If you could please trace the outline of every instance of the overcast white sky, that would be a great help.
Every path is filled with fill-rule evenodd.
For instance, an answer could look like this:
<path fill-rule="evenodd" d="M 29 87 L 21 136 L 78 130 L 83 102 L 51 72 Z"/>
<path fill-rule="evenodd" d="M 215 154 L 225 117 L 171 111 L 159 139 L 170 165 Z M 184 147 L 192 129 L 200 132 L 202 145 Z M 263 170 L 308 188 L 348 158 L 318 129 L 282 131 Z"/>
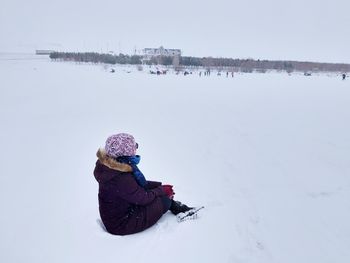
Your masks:
<path fill-rule="evenodd" d="M 92 51 L 105 52 L 109 50 L 131 54 L 135 48 L 153 47 L 178 48 L 183 51 L 183 55 L 265 59 L 283 59 L 350 63 L 350 0 L 244 0 L 238 1 L 232 0 L 198 1 L 184 0 L 168 1 L 164 0 L 138 1 L 101 0 L 97 1 L 81 0 L 21 0 L 0 0 L 0 51 L 31 51 L 48 48 L 66 51 Z"/>

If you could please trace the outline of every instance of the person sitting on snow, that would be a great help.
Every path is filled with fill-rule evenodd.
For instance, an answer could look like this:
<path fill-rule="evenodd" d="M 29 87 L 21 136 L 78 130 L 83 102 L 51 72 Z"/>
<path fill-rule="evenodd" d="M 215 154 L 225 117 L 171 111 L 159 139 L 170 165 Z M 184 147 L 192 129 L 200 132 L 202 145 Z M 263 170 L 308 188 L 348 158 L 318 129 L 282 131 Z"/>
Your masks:
<path fill-rule="evenodd" d="M 183 215 L 180 213 L 186 213 L 190 216 L 196 213 L 195 209 L 179 202 L 173 200 L 174 195 L 173 186 L 153 181 L 147 181 L 142 173 L 137 166 L 140 161 L 140 156 L 135 154 L 138 146 L 133 136 L 125 133 L 120 133 L 109 137 L 106 141 L 105 148 L 98 150 L 97 155 L 98 159 L 94 171 L 94 175 L 99 185 L 99 189 L 98 196 L 100 217 L 107 231 L 112 234 L 119 235 L 126 235 L 140 232 L 152 226 L 169 210 L 175 215 Z"/>

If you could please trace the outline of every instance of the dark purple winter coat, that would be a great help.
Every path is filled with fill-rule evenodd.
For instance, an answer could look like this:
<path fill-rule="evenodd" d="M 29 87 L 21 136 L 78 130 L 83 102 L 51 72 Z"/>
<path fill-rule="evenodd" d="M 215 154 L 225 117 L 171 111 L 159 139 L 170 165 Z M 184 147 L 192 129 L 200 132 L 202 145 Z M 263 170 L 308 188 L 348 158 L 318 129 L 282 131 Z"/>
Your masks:
<path fill-rule="evenodd" d="M 99 210 L 102 221 L 109 233 L 119 235 L 126 235 L 136 233 L 144 230 L 156 223 L 163 214 L 166 209 L 164 209 L 163 200 L 165 195 L 161 188 L 161 183 L 157 182 L 148 181 L 147 186 L 147 190 L 137 184 L 133 176 L 131 166 L 118 162 L 114 159 L 107 156 L 103 150 L 99 150 L 97 153 L 98 160 L 94 171 L 94 175 L 99 184 L 99 191 L 98 195 L 99 205 Z"/>

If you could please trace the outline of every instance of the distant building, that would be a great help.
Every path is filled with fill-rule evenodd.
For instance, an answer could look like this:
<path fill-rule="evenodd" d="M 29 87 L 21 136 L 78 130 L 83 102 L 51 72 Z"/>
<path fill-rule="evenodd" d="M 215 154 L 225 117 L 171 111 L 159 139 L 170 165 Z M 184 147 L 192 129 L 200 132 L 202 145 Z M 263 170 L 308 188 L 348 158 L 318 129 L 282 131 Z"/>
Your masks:
<path fill-rule="evenodd" d="M 36 55 L 49 55 L 54 52 L 56 51 L 52 50 L 36 50 Z"/>
<path fill-rule="evenodd" d="M 162 46 L 158 48 L 147 48 L 143 49 L 143 54 L 145 58 L 150 58 L 156 56 L 170 56 L 172 57 L 177 56 L 181 56 L 181 50 L 179 49 L 166 49 Z"/>

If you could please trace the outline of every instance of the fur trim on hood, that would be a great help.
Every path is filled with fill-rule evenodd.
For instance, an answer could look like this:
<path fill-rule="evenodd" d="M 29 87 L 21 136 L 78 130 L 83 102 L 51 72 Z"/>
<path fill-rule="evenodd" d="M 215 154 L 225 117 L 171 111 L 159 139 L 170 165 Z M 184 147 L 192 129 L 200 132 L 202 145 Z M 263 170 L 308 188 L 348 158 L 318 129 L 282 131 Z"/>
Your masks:
<path fill-rule="evenodd" d="M 117 161 L 113 158 L 107 155 L 106 151 L 103 149 L 99 149 L 96 154 L 100 163 L 106 166 L 111 169 L 123 172 L 131 172 L 133 171 L 131 166 L 127 164 L 121 163 Z"/>

